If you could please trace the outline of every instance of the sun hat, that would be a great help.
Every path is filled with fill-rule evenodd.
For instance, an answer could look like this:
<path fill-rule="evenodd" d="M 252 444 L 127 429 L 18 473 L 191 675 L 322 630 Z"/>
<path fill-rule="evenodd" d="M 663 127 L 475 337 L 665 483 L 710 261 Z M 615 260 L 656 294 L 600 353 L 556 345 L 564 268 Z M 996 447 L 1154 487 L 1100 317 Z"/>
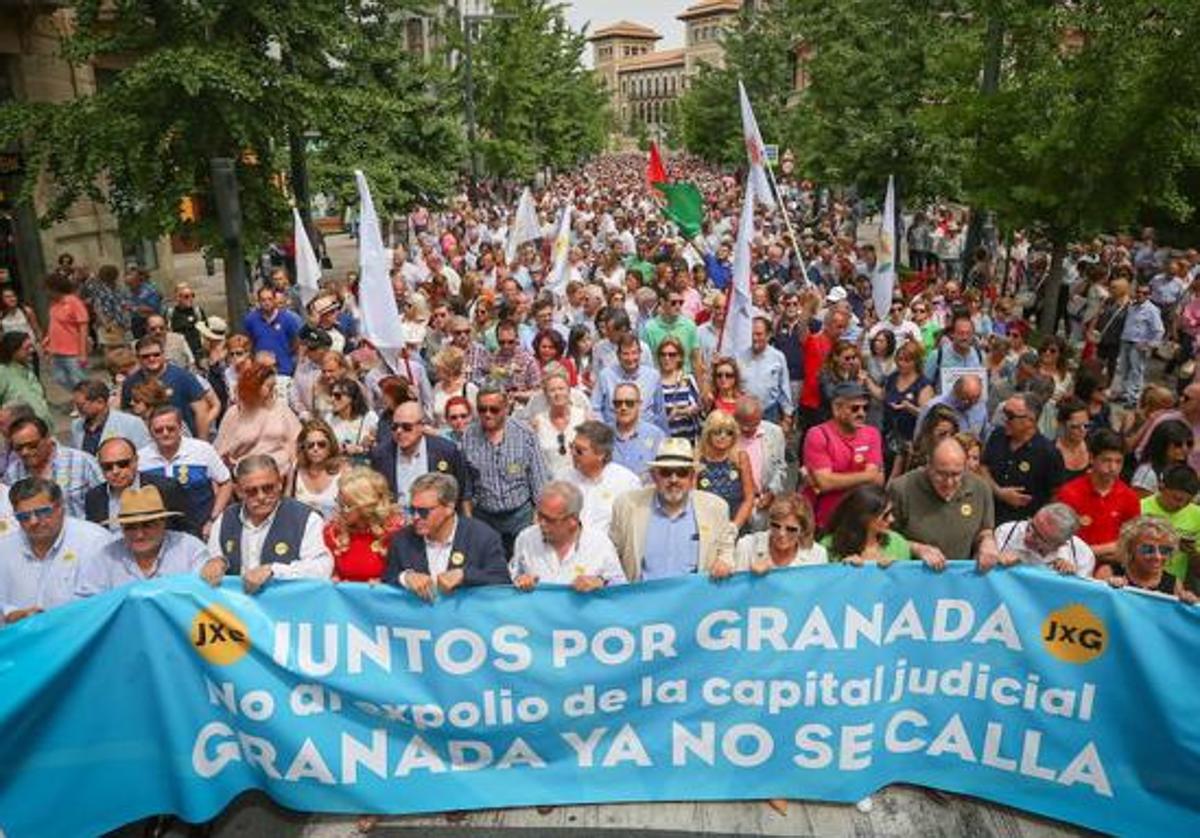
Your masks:
<path fill-rule="evenodd" d="M 698 468 L 695 458 L 691 442 L 683 438 L 666 438 L 660 444 L 657 450 L 655 458 L 647 465 L 651 468 L 672 468 L 683 467 Z"/>
<path fill-rule="evenodd" d="M 127 489 L 122 493 L 118 515 L 108 523 L 123 525 L 159 520 L 180 515 L 180 513 L 166 509 L 159 489 L 151 484 L 137 489 Z"/>

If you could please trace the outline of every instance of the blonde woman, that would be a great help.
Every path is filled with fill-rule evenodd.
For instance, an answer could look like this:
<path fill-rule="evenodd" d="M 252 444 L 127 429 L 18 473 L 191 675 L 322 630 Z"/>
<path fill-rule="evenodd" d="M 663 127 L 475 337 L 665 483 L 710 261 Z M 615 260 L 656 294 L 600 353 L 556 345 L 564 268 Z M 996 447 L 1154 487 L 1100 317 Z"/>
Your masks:
<path fill-rule="evenodd" d="M 386 478 L 368 467 L 354 467 L 340 478 L 335 513 L 324 529 L 324 541 L 334 558 L 333 581 L 379 582 L 386 568 L 388 547 L 392 538 L 403 527 L 403 517 L 394 503 Z"/>
<path fill-rule="evenodd" d="M 311 419 L 302 423 L 300 432 L 297 438 L 296 468 L 289 486 L 289 495 L 317 510 L 326 521 L 333 517 L 337 502 L 340 479 L 346 467 L 336 436 L 327 423 L 319 419 Z"/>
<path fill-rule="evenodd" d="M 735 419 L 723 410 L 715 410 L 710 413 L 703 426 L 697 451 L 698 488 L 726 499 L 733 525 L 740 531 L 744 529 L 753 511 L 755 490 L 749 457 L 737 444 L 739 429 Z"/>
<path fill-rule="evenodd" d="M 738 540 L 736 550 L 736 569 L 761 575 L 778 568 L 829 563 L 825 546 L 815 541 L 815 526 L 811 506 L 801 495 L 791 494 L 779 497 L 770 506 L 768 512 L 768 531 L 747 534 Z"/>
<path fill-rule="evenodd" d="M 445 430 L 448 426 L 445 416 L 446 404 L 448 400 L 456 396 L 466 398 L 470 404 L 474 404 L 479 387 L 468 379 L 466 365 L 466 354 L 456 346 L 450 345 L 438 352 L 431 361 L 438 381 L 433 387 L 433 406 L 432 427 L 438 431 Z"/>
<path fill-rule="evenodd" d="M 1179 537 L 1172 525 L 1166 520 L 1147 516 L 1139 516 L 1128 521 L 1122 526 L 1117 547 L 1117 560 L 1124 571 L 1107 579 L 1108 584 L 1115 588 L 1129 587 L 1174 596 L 1191 605 L 1197 602 L 1197 596 L 1184 586 L 1184 580 L 1178 578 L 1165 568 L 1179 547 Z"/>

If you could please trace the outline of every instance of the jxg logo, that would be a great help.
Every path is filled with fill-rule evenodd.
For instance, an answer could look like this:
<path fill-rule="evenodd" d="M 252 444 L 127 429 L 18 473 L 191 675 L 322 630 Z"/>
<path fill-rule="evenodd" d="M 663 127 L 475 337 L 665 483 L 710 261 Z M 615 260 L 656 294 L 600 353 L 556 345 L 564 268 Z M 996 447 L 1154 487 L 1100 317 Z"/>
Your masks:
<path fill-rule="evenodd" d="M 1069 663 L 1088 663 L 1103 654 L 1107 641 L 1106 627 L 1096 615 L 1082 604 L 1074 604 L 1050 613 L 1042 625 L 1042 641 L 1047 651 L 1056 658 Z"/>
<path fill-rule="evenodd" d="M 245 624 L 235 615 L 222 607 L 213 605 L 207 607 L 198 613 L 191 624 L 190 641 L 200 656 L 209 662 L 218 665 L 227 665 L 237 662 L 246 654 L 250 647 L 249 635 Z"/>

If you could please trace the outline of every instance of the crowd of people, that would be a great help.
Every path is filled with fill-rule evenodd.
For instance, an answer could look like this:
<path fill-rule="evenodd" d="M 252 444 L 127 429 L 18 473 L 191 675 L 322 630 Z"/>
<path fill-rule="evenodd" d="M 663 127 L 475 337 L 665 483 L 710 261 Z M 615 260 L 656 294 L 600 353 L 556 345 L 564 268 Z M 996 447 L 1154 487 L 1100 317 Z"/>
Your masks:
<path fill-rule="evenodd" d="M 191 286 L 176 285 L 170 305 L 143 270 L 79 266 L 66 254 L 45 282 L 51 300 L 45 329 L 12 288 L 0 290 L 0 430 L 4 438 L 0 595 L 7 622 L 122 584 L 174 572 L 196 572 L 212 582 L 237 573 L 251 591 L 278 577 L 396 584 L 428 599 L 464 586 L 566 584 L 581 590 L 700 572 L 715 578 L 802 564 L 976 561 L 980 570 L 1019 562 L 1193 601 L 1200 585 L 1198 488 L 1200 396 L 1192 354 L 1200 328 L 1200 254 L 1159 246 L 1152 231 L 1080 243 L 1070 250 L 1061 297 L 1046 300 L 1047 254 L 1018 235 L 1010 248 L 960 256 L 962 212 L 949 206 L 918 213 L 907 230 L 907 261 L 888 311 L 874 312 L 877 252 L 857 234 L 861 209 L 787 177 L 779 193 L 792 225 L 778 212 L 760 215 L 752 236 L 752 326 L 749 346 L 733 353 L 723 339 L 740 197 L 735 179 L 683 158 L 673 174 L 699 184 L 707 202 L 703 229 L 689 241 L 664 217 L 635 156 L 609 156 L 554 180 L 536 195 L 547 236 L 506 253 L 507 204 L 487 198 L 410 215 L 411 245 L 395 249 L 391 275 L 406 347 L 379 351 L 361 331 L 357 272 L 327 278 L 307 304 L 285 269 L 274 270 L 240 325 L 201 310 Z M 555 271 L 549 241 L 556 214 L 569 203 L 574 213 L 566 270 Z M 1054 334 L 1034 329 L 1034 313 L 1048 304 L 1057 316 Z M 68 405 L 49 404 L 43 372 L 73 396 Z"/>

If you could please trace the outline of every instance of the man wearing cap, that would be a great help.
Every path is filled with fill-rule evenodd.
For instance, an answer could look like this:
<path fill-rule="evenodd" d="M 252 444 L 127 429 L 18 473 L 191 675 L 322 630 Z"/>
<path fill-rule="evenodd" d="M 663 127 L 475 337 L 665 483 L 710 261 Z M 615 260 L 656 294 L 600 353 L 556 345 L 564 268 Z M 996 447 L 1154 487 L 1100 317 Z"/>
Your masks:
<path fill-rule="evenodd" d="M 107 530 L 89 522 L 66 516 L 62 490 L 57 483 L 38 477 L 26 477 L 12 486 L 8 494 L 19 527 L 0 536 L 0 607 L 5 623 L 12 623 L 37 613 L 73 601 L 82 557 L 99 549 L 113 537 Z"/>
<path fill-rule="evenodd" d="M 803 460 L 808 482 L 805 493 L 813 506 L 815 523 L 819 530 L 826 527 L 834 511 L 847 491 L 863 484 L 872 483 L 882 486 L 884 482 L 881 434 L 877 428 L 866 424 L 868 393 L 860 383 L 847 381 L 838 383 L 833 389 L 831 401 L 832 418 L 808 430 L 803 443 Z"/>
<path fill-rule="evenodd" d="M 370 466 L 386 478 L 397 503 L 402 509 L 409 504 L 411 484 L 418 477 L 431 471 L 452 474 L 463 488 L 461 500 L 469 503 L 474 495 L 470 488 L 469 474 L 462 453 L 453 442 L 442 437 L 427 434 L 423 409 L 416 401 L 409 401 L 397 406 L 392 414 L 391 434 L 383 436 L 370 452 Z"/>
<path fill-rule="evenodd" d="M 201 540 L 190 534 L 168 530 L 167 521 L 180 514 L 167 509 L 157 487 L 148 485 L 140 488 L 127 490 L 122 494 L 118 513 L 113 522 L 120 527 L 121 537 L 112 540 L 101 549 L 84 555 L 76 586 L 76 597 L 86 598 L 127 584 L 176 574 L 197 573 L 210 557 L 210 552 Z"/>
<path fill-rule="evenodd" d="M 186 500 L 180 483 L 163 477 L 140 473 L 137 452 L 131 441 L 122 437 L 114 437 L 101 444 L 96 456 L 105 482 L 88 490 L 84 498 L 86 519 L 116 532 L 120 530 L 116 520 L 122 495 L 126 490 L 152 486 L 157 488 L 166 508 L 180 514 L 167 520 L 169 528 L 199 536 L 201 524 L 188 517 Z"/>
<path fill-rule="evenodd" d="M 457 514 L 459 495 L 457 480 L 450 474 L 435 472 L 418 477 L 412 484 L 410 503 L 411 523 L 394 536 L 389 546 L 384 581 L 403 588 L 430 602 L 436 594 L 446 595 L 461 587 L 510 584 L 511 580 L 500 535 L 482 521 Z"/>
<path fill-rule="evenodd" d="M 243 458 L 237 465 L 235 476 L 240 503 L 234 504 L 224 511 L 208 537 L 209 560 L 201 568 L 201 576 L 212 585 L 219 585 L 224 575 L 241 576 L 246 593 L 254 594 L 271 579 L 330 579 L 333 568 L 333 561 L 322 536 L 324 522 L 318 512 L 303 503 L 283 496 L 283 481 L 275 460 L 268 455 L 253 454 Z"/>
<path fill-rule="evenodd" d="M 538 503 L 535 524 L 526 528 L 517 538 L 513 558 L 509 566 L 514 585 L 522 591 L 530 591 L 540 583 L 568 585 L 583 594 L 610 585 L 625 584 L 626 577 L 607 532 L 585 526 L 580 519 L 585 498 L 577 486 L 565 481 L 553 481 L 545 485 Z"/>
<path fill-rule="evenodd" d="M 251 340 L 255 350 L 268 350 L 274 352 L 278 365 L 278 372 L 290 376 L 294 372 L 297 338 L 303 322 L 299 315 L 289 309 L 281 308 L 275 289 L 269 286 L 262 286 L 257 293 L 257 307 L 246 314 L 243 323 L 244 330 Z"/>
<path fill-rule="evenodd" d="M 332 350 L 339 353 L 346 351 L 347 337 L 339 327 L 338 318 L 342 310 L 342 304 L 336 294 L 330 293 L 321 293 L 309 302 L 308 308 L 313 322 L 309 328 L 318 330 L 329 337 Z M 300 334 L 301 343 L 305 342 L 304 330 Z"/>
<path fill-rule="evenodd" d="M 614 504 L 609 534 L 618 554 L 627 580 L 631 582 L 673 577 L 699 572 L 720 578 L 732 573 L 735 531 L 730 520 L 728 505 L 721 497 L 694 488 L 697 465 L 691 443 L 686 439 L 668 438 L 661 443 L 657 456 L 648 464 L 655 485 L 621 495 Z"/>
<path fill-rule="evenodd" d="M 135 415 L 111 408 L 109 387 L 100 380 L 85 380 L 76 385 L 73 393 L 74 405 L 80 416 L 71 422 L 71 446 L 94 456 L 104 441 L 118 437 L 130 440 L 138 447 L 149 444 L 151 440 L 144 421 Z"/>

